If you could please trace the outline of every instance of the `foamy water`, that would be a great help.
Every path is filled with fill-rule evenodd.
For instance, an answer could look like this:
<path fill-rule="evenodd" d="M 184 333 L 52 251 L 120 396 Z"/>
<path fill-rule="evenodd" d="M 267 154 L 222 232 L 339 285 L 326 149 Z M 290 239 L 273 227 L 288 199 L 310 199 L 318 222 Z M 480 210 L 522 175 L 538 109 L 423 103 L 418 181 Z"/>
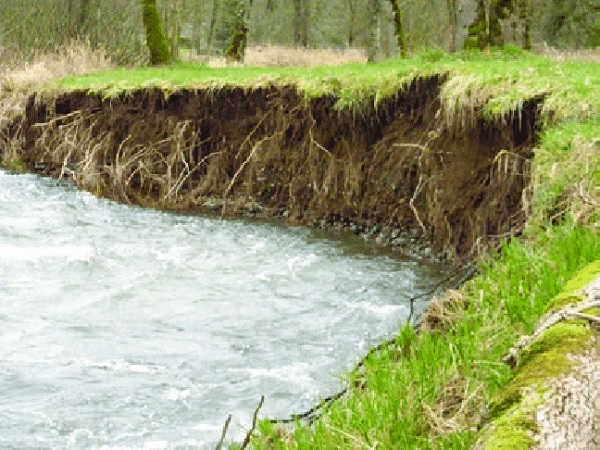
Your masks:
<path fill-rule="evenodd" d="M 312 407 L 319 398 L 333 393 L 343 385 L 339 375 L 353 365 L 368 348 L 393 333 L 408 314 L 407 298 L 435 284 L 436 270 L 376 252 L 358 238 L 329 239 L 322 233 L 310 230 L 164 213 L 110 203 L 51 180 L 0 172 L 0 431 L 0 448 L 214 448 L 227 414 L 233 415 L 229 438 L 242 438 L 262 394 L 266 399 L 260 415 L 284 418 Z"/>

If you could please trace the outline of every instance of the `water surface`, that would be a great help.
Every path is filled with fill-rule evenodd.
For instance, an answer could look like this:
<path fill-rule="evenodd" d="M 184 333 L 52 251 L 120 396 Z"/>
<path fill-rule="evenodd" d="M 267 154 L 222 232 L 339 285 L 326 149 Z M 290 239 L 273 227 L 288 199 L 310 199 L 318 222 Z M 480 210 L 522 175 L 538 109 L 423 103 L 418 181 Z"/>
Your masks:
<path fill-rule="evenodd" d="M 213 448 L 227 414 L 233 414 L 229 437 L 243 437 L 261 395 L 267 397 L 260 414 L 271 417 L 285 417 L 310 408 L 320 398 L 341 388 L 340 374 L 352 366 L 369 347 L 392 334 L 408 315 L 407 299 L 434 284 L 439 270 L 377 252 L 356 237 L 329 239 L 322 233 L 312 230 L 174 214 L 126 206 L 99 199 L 54 180 L 0 172 L 0 448 Z"/>

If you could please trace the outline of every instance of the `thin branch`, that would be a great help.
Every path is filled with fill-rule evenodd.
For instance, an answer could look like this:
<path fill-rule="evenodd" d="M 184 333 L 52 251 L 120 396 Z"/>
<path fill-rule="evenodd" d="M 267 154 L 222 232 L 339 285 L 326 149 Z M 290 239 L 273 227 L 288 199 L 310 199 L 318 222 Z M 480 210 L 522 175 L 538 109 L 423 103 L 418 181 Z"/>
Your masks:
<path fill-rule="evenodd" d="M 418 223 L 422 230 L 424 236 L 426 236 L 427 232 L 426 228 L 419 215 L 418 211 L 415 206 L 414 203 L 420 192 L 427 181 L 423 182 L 423 177 L 422 173 L 419 177 L 418 183 L 412 196 L 409 202 L 409 205 Z"/>
<path fill-rule="evenodd" d="M 229 415 L 226 420 L 223 427 L 221 437 L 215 448 L 215 450 L 221 450 L 223 446 L 225 438 L 226 438 L 227 431 L 233 415 Z"/>
<path fill-rule="evenodd" d="M 259 411 L 263 405 L 265 399 L 264 395 L 262 395 L 260 401 L 255 411 L 254 411 L 252 423 L 251 427 L 246 436 L 240 448 L 240 450 L 244 450 L 250 443 L 251 437 L 255 430 L 257 422 L 257 419 Z"/>
<path fill-rule="evenodd" d="M 600 300 L 589 299 L 578 303 L 568 305 L 555 312 L 552 312 L 541 318 L 533 334 L 522 336 L 520 340 L 502 357 L 502 361 L 512 367 L 517 367 L 519 360 L 519 352 L 526 348 L 537 338 L 550 328 L 562 321 L 575 317 L 580 318 L 594 322 L 600 322 L 598 317 L 582 313 L 585 309 L 600 307 Z"/>
<path fill-rule="evenodd" d="M 268 111 L 260 120 L 251 131 L 245 138 L 243 142 L 241 144 L 235 158 L 237 159 L 239 155 L 245 144 L 249 142 L 252 137 L 260 127 L 268 116 L 270 115 L 271 111 Z"/>

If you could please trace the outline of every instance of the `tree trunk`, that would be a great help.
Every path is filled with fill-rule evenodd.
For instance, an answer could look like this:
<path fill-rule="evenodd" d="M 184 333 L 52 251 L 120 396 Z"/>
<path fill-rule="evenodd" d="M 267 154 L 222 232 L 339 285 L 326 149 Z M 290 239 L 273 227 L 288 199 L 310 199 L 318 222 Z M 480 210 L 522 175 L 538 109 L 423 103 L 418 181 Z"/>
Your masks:
<path fill-rule="evenodd" d="M 375 62 L 376 55 L 379 49 L 380 27 L 380 0 L 369 0 L 370 28 L 370 36 L 367 54 L 367 61 L 371 63 Z"/>
<path fill-rule="evenodd" d="M 179 52 L 181 28 L 180 17 L 180 7 L 179 0 L 170 0 L 164 4 L 164 27 L 171 52 L 170 56 L 172 61 L 179 59 Z"/>
<path fill-rule="evenodd" d="M 78 27 L 79 33 L 83 34 L 87 34 L 90 21 L 90 0 L 81 0 L 81 7 L 78 19 Z"/>
<path fill-rule="evenodd" d="M 294 31 L 294 44 L 297 46 L 308 47 L 308 37 L 309 7 L 308 0 L 293 0 L 294 10 L 294 19 L 293 23 Z"/>
<path fill-rule="evenodd" d="M 482 50 L 487 49 L 491 46 L 504 46 L 504 38 L 500 21 L 501 18 L 507 18 L 504 16 L 505 2 L 511 0 L 478 0 L 476 19 L 468 26 L 468 37 L 464 44 L 465 48 L 473 48 Z"/>
<path fill-rule="evenodd" d="M 403 17 L 401 3 L 400 5 L 401 0 L 389 0 L 392 8 L 394 20 L 394 32 L 400 53 L 403 58 L 407 56 L 407 47 L 406 38 L 403 26 Z"/>
<path fill-rule="evenodd" d="M 347 39 L 349 48 L 354 45 L 354 40 L 356 16 L 356 7 L 355 0 L 347 0 L 348 2 L 349 13 L 348 34 Z"/>
<path fill-rule="evenodd" d="M 170 53 L 167 39 L 165 35 L 160 16 L 156 4 L 156 0 L 142 0 L 143 23 L 145 28 L 147 45 L 150 52 L 150 65 L 156 65 L 167 64 L 171 62 Z"/>
<path fill-rule="evenodd" d="M 212 45 L 214 37 L 218 13 L 220 5 L 219 0 L 213 0 L 213 5 L 211 17 L 208 34 L 207 41 L 207 53 L 210 54 L 212 53 Z"/>
<path fill-rule="evenodd" d="M 453 53 L 457 51 L 457 29 L 458 25 L 457 18 L 457 7 L 456 0 L 447 0 L 447 3 L 449 16 L 450 38 L 449 51 Z"/>
<path fill-rule="evenodd" d="M 457 25 L 456 29 L 457 33 L 457 41 L 456 43 L 457 49 L 466 48 L 473 46 L 469 37 L 469 26 L 474 23 L 477 17 L 478 5 L 478 0 L 454 0 L 456 3 L 457 19 L 456 17 Z"/>
<path fill-rule="evenodd" d="M 519 19 L 521 20 L 523 29 L 522 38 L 522 47 L 527 50 L 531 50 L 532 46 L 531 27 L 532 21 L 531 0 L 519 0 Z"/>
<path fill-rule="evenodd" d="M 245 0 L 237 0 L 235 11 L 231 12 L 235 14 L 235 18 L 233 32 L 225 51 L 226 58 L 239 62 L 243 61 L 247 45 L 247 41 L 249 30 L 248 26 L 249 12 L 252 5 L 252 0 L 248 2 Z"/>

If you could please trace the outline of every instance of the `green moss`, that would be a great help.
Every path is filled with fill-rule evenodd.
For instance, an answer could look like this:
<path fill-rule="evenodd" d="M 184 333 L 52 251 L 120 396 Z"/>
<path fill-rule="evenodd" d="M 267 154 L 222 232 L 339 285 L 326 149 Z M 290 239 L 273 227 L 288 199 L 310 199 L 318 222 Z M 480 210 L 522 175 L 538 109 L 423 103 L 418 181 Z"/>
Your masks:
<path fill-rule="evenodd" d="M 557 324 L 545 332 L 537 339 L 522 353 L 520 362 L 516 374 L 512 380 L 492 401 L 490 405 L 490 416 L 495 419 L 508 409 L 522 400 L 524 390 L 529 389 L 543 390 L 546 381 L 564 374 L 572 368 L 573 363 L 567 355 L 580 352 L 588 347 L 591 334 L 590 328 L 585 322 L 577 321 L 570 321 Z"/>
<path fill-rule="evenodd" d="M 589 308 L 582 311 L 582 313 L 596 316 L 600 316 L 600 308 L 596 308 Z"/>
<path fill-rule="evenodd" d="M 534 443 L 531 436 L 538 428 L 533 416 L 538 406 L 543 403 L 543 396 L 549 380 L 567 373 L 574 363 L 567 355 L 581 352 L 590 345 L 591 330 L 586 323 L 579 321 L 560 322 L 545 332 L 524 351 L 515 376 L 510 382 L 493 400 L 490 405 L 490 415 L 494 421 L 482 433 L 480 440 L 482 449 L 530 449 Z"/>
<path fill-rule="evenodd" d="M 553 298 L 548 304 L 546 308 L 546 312 L 555 311 L 559 310 L 568 305 L 579 303 L 583 300 L 583 295 L 567 294 L 560 294 Z"/>
<path fill-rule="evenodd" d="M 564 288 L 564 292 L 572 292 L 584 288 L 588 284 L 600 276 L 600 259 L 593 262 L 585 267 L 579 271 L 572 277 Z"/>
<path fill-rule="evenodd" d="M 574 320 L 561 322 L 547 330 L 522 352 L 519 365 L 513 378 L 505 388 L 496 395 L 490 404 L 490 415 L 493 420 L 492 425 L 482 435 L 483 448 L 506 449 L 529 448 L 534 444 L 530 436 L 536 425 L 532 418 L 537 406 L 542 403 L 548 380 L 564 375 L 572 368 L 574 363 L 567 355 L 580 353 L 589 347 L 592 332 L 587 322 Z M 574 293 L 596 278 L 600 272 L 600 261 L 595 261 L 576 273 L 565 286 L 562 293 L 553 298 L 548 305 L 548 310 L 559 309 L 563 306 L 583 300 L 583 296 Z"/>
<path fill-rule="evenodd" d="M 511 450 L 528 449 L 532 447 L 534 442 L 531 436 L 537 429 L 537 425 L 532 415 L 516 409 L 497 421 L 487 430 L 487 434 L 480 442 L 480 448 L 494 450 Z"/>
<path fill-rule="evenodd" d="M 585 299 L 583 295 L 576 293 L 581 289 L 594 280 L 600 275 L 600 260 L 596 260 L 579 271 L 570 279 L 563 289 L 563 291 L 549 302 L 546 308 L 547 312 L 558 310 L 568 305 L 578 303 Z"/>
<path fill-rule="evenodd" d="M 7 167 L 9 170 L 17 172 L 25 172 L 27 168 L 24 162 L 19 158 L 13 158 L 8 162 Z"/>

